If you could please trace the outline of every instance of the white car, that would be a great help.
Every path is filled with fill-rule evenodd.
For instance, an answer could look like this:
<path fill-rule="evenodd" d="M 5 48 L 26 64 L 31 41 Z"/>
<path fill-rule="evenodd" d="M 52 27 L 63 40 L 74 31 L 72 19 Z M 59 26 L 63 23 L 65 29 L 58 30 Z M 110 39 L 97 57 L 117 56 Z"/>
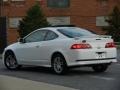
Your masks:
<path fill-rule="evenodd" d="M 97 35 L 87 30 L 81 28 L 75 27 L 45 27 L 47 28 L 42 28 L 34 31 L 25 37 L 19 40 L 20 41 L 16 43 L 9 46 L 5 48 L 3 55 L 3 59 L 5 66 L 9 69 L 13 70 L 19 68 L 20 65 L 31 65 L 38 66 L 51 67 L 56 74 L 61 74 L 66 73 L 69 67 L 84 66 L 88 66 L 92 67 L 94 71 L 99 72 L 104 72 L 112 62 L 117 62 L 116 57 L 117 57 L 116 48 L 116 47 L 112 38 L 111 40 L 111 36 L 103 36 Z"/>

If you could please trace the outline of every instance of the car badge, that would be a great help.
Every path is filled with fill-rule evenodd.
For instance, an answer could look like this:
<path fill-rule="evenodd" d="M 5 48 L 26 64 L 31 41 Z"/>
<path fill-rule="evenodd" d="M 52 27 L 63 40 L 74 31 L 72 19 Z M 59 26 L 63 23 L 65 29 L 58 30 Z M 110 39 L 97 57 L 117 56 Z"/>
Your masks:
<path fill-rule="evenodd" d="M 99 47 L 98 45 L 97 49 L 101 49 L 100 45 Z"/>

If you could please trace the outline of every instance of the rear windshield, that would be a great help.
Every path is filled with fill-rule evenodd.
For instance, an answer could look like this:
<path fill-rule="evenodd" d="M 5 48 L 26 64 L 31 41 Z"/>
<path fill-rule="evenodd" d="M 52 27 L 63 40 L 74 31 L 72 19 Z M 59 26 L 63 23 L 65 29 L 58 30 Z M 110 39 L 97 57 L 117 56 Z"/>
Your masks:
<path fill-rule="evenodd" d="M 95 33 L 89 31 L 84 29 L 78 28 L 61 28 L 63 29 L 58 29 L 59 32 L 66 36 L 70 38 L 78 37 L 87 36 L 95 36 Z"/>

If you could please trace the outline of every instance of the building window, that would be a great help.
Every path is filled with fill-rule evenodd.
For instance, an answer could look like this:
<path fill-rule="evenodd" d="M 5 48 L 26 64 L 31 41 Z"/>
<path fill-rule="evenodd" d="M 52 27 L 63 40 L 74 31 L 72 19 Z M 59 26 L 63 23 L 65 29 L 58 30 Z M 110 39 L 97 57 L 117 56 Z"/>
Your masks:
<path fill-rule="evenodd" d="M 12 1 L 12 5 L 18 7 L 23 7 L 25 4 L 25 0 L 10 0 Z"/>
<path fill-rule="evenodd" d="M 66 8 L 70 6 L 70 0 L 47 0 L 47 6 L 53 8 Z"/>
<path fill-rule="evenodd" d="M 51 25 L 70 25 L 70 17 L 68 16 L 69 17 L 66 16 L 64 17 L 48 17 L 47 20 Z"/>
<path fill-rule="evenodd" d="M 100 16 L 96 17 L 96 26 L 109 26 L 108 22 L 106 22 L 107 17 L 103 16 Z"/>
<path fill-rule="evenodd" d="M 9 18 L 9 27 L 12 28 L 18 28 L 19 24 L 19 21 L 23 19 L 21 18 Z"/>
<path fill-rule="evenodd" d="M 4 1 L 1 0 L 0 3 L 0 4 L 4 4 L 4 6 L 7 2 L 8 4 L 8 0 L 2 0 Z"/>
<path fill-rule="evenodd" d="M 13 1 L 26 1 L 24 0 L 10 0 Z"/>
<path fill-rule="evenodd" d="M 102 1 L 101 4 L 103 6 L 107 6 L 108 4 L 108 2 L 106 1 Z"/>
<path fill-rule="evenodd" d="M 9 0 L 3 0 L 3 2 L 7 2 Z"/>
<path fill-rule="evenodd" d="M 100 4 L 102 7 L 107 6 L 109 2 L 109 0 L 97 0 Z"/>

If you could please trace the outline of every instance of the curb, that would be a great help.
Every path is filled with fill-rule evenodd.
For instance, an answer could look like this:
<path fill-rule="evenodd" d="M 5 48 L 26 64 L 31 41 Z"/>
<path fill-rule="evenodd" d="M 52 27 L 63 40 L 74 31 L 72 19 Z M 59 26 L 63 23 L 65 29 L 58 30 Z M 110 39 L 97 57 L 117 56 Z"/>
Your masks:
<path fill-rule="evenodd" d="M 56 85 L 46 83 L 40 82 L 29 80 L 18 78 L 9 76 L 1 75 L 0 76 L 0 90 L 78 90 L 76 89 L 75 89 L 67 87 Z"/>

